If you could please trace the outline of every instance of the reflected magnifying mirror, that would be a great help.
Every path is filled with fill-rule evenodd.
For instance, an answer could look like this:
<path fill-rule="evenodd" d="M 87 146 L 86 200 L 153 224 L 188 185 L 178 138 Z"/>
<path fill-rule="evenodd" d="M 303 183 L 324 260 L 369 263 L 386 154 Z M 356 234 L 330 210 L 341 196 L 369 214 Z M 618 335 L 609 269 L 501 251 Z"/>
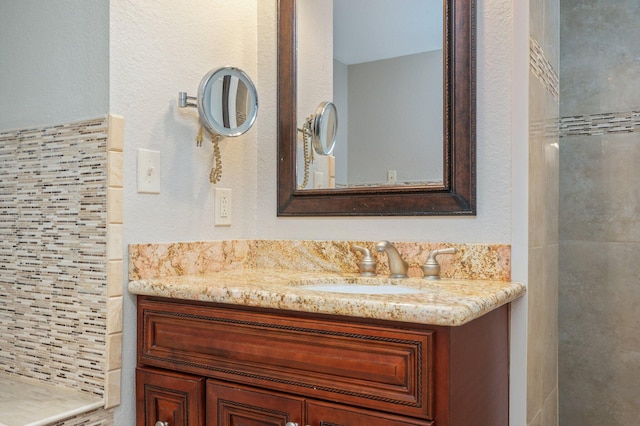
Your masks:
<path fill-rule="evenodd" d="M 308 126 L 310 130 L 310 138 L 315 151 L 321 155 L 330 155 L 335 146 L 337 132 L 338 120 L 336 108 L 334 104 L 330 102 L 322 102 L 318 107 L 315 114 L 310 117 L 310 125 Z"/>
<path fill-rule="evenodd" d="M 211 183 L 216 183 L 220 180 L 222 172 L 222 164 L 218 142 L 221 137 L 237 137 L 247 132 L 253 125 L 257 117 L 258 105 L 257 91 L 252 81 L 244 71 L 234 67 L 222 67 L 208 72 L 201 80 L 196 97 L 188 96 L 186 92 L 179 92 L 178 107 L 194 107 L 198 109 L 200 123 L 210 134 L 214 145 L 215 167 L 211 169 L 210 178 Z M 196 139 L 200 146 L 202 139 L 202 130 Z"/>
<path fill-rule="evenodd" d="M 304 175 L 303 182 L 298 188 L 303 189 L 308 185 L 309 171 L 309 167 L 314 159 L 313 150 L 319 155 L 327 156 L 331 154 L 335 146 L 338 126 L 338 120 L 336 107 L 333 103 L 327 101 L 320 103 L 315 113 L 309 116 L 306 120 L 302 128 L 297 130 L 303 134 Z M 313 147 L 312 151 L 309 145 Z"/>

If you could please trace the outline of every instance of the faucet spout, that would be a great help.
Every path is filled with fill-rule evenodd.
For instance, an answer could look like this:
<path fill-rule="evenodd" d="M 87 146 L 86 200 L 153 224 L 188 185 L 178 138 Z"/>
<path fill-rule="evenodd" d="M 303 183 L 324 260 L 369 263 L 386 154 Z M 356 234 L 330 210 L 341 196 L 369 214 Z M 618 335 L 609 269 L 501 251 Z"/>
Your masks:
<path fill-rule="evenodd" d="M 403 260 L 400 254 L 394 245 L 388 241 L 384 240 L 376 243 L 376 250 L 379 252 L 386 252 L 390 271 L 390 278 L 407 278 L 408 264 L 407 262 Z"/>

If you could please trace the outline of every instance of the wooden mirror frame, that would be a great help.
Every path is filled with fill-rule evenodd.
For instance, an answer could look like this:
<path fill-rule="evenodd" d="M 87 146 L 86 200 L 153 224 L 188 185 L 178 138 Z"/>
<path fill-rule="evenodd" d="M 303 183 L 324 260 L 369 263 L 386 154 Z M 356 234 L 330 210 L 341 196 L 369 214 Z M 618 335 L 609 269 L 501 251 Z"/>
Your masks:
<path fill-rule="evenodd" d="M 296 92 L 296 47 L 295 0 L 279 0 L 278 5 L 278 216 L 410 216 L 433 215 L 476 215 L 475 111 L 475 0 L 444 0 L 444 131 L 444 154 L 443 185 L 432 187 L 386 187 L 298 190 L 296 186 L 296 145 L 297 135 Z"/>

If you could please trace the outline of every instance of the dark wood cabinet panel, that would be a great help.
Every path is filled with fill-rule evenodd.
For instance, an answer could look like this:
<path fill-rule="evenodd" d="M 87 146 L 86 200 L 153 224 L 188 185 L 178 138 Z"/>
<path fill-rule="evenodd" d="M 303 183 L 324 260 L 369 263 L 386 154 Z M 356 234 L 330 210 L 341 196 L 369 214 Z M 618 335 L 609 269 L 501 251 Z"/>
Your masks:
<path fill-rule="evenodd" d="M 207 303 L 183 302 L 167 299 L 138 296 L 138 425 L 154 425 L 158 415 L 176 418 L 168 424 L 193 426 L 196 418 L 210 426 L 285 426 L 288 421 L 303 426 L 508 426 L 509 306 L 502 306 L 469 323 L 456 327 L 437 326 L 252 308 Z M 193 377 L 198 378 L 187 393 L 185 386 Z M 185 410 L 193 414 L 186 420 L 180 417 Z"/>
<path fill-rule="evenodd" d="M 205 379 L 168 371 L 138 368 L 136 372 L 137 404 L 137 426 L 155 426 L 157 422 L 165 422 L 169 426 L 204 426 L 204 389 Z"/>
<path fill-rule="evenodd" d="M 304 399 L 295 397 L 282 395 L 271 392 L 239 386 L 231 386 L 212 381 L 208 381 L 206 388 L 206 399 L 207 421 L 208 425 L 227 426 L 285 426 L 287 422 L 293 422 L 302 426 Z"/>

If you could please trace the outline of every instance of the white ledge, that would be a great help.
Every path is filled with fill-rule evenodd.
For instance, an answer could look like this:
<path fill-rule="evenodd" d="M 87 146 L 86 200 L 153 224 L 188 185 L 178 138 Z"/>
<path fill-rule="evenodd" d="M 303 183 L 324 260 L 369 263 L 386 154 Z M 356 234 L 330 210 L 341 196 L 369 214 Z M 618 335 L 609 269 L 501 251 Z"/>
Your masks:
<path fill-rule="evenodd" d="M 66 388 L 59 387 L 51 384 L 31 379 L 6 375 L 0 375 L 0 426 L 44 426 L 104 407 L 104 401 L 102 397 Z"/>

